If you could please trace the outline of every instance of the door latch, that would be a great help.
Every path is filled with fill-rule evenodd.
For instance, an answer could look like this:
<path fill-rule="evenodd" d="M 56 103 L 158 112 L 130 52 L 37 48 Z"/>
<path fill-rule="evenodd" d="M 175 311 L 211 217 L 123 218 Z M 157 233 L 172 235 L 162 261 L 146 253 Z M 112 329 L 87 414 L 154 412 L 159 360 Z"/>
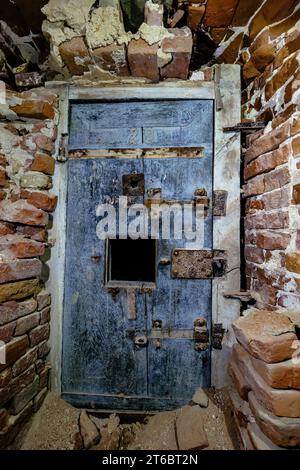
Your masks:
<path fill-rule="evenodd" d="M 136 335 L 134 338 L 134 343 L 135 345 L 140 347 L 144 347 L 148 345 L 148 338 L 144 335 Z"/>
<path fill-rule="evenodd" d="M 207 324 L 206 320 L 202 317 L 198 317 L 194 322 L 194 332 L 195 350 L 199 352 L 207 350 L 209 346 L 209 333 L 207 328 Z"/>

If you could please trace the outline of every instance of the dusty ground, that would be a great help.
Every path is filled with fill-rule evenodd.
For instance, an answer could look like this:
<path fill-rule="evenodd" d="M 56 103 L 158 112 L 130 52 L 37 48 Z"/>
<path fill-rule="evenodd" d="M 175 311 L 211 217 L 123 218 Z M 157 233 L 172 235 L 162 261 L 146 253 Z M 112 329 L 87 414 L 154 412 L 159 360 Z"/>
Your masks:
<path fill-rule="evenodd" d="M 148 450 L 147 444 L 143 443 L 143 436 L 147 436 L 147 424 L 152 418 L 142 416 L 138 419 L 129 415 L 106 415 L 102 413 L 97 416 L 94 412 L 88 416 L 90 423 L 89 429 L 83 429 L 81 423 L 82 411 L 74 408 L 52 393 L 50 393 L 41 408 L 28 425 L 23 433 L 11 448 L 25 450 L 72 450 L 87 447 L 93 450 L 143 449 Z M 231 410 L 230 401 L 226 390 L 206 390 L 206 394 L 209 398 L 209 404 L 207 408 L 199 407 L 201 413 L 199 413 L 201 423 L 206 433 L 209 445 L 203 450 L 233 450 L 239 448 L 238 440 Z M 158 437 L 157 442 L 162 442 L 158 434 L 165 431 L 159 429 L 161 420 L 155 419 L 158 424 L 156 432 Z M 154 443 L 154 449 L 159 451 L 158 444 Z"/>

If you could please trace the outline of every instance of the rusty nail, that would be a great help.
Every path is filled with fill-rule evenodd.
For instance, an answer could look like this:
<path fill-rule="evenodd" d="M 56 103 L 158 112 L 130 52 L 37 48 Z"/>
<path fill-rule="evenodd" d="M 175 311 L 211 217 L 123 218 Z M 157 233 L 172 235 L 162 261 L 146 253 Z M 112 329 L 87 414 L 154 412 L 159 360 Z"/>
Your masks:
<path fill-rule="evenodd" d="M 178 256 L 179 255 L 178 251 L 174 251 L 174 256 Z"/>

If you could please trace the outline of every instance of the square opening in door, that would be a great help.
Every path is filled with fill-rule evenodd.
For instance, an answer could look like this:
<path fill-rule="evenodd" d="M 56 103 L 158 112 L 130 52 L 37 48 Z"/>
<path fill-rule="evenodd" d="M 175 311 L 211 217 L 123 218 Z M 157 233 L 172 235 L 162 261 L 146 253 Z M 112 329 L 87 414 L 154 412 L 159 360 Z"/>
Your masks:
<path fill-rule="evenodd" d="M 148 239 L 139 239 L 135 240 L 129 239 L 109 239 L 107 245 L 107 282 L 109 285 L 122 286 L 126 284 L 154 284 L 156 280 L 156 240 Z"/>

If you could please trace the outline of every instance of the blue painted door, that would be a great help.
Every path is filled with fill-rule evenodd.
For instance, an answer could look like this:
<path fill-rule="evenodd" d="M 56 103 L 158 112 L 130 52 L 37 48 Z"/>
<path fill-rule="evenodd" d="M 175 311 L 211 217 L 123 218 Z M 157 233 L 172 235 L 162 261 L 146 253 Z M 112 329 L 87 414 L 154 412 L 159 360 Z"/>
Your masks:
<path fill-rule="evenodd" d="M 213 100 L 179 100 L 109 103 L 72 103 L 70 120 L 70 156 L 67 163 L 68 167 L 67 228 L 63 338 L 62 383 L 63 397 L 75 405 L 108 409 L 153 410 L 172 409 L 189 401 L 197 388 L 210 386 L 210 345 L 203 351 L 195 350 L 194 321 L 200 317 L 206 320 L 208 331 L 211 327 L 211 279 L 181 279 L 172 277 L 170 261 L 174 248 L 185 248 L 186 240 L 158 239 L 149 251 L 143 251 L 143 245 L 132 245 L 127 251 L 126 245 L 112 245 L 123 240 L 110 241 L 102 240 L 97 236 L 98 217 L 96 211 L 98 205 L 106 202 L 117 203 L 119 196 L 124 195 L 124 175 L 142 175 L 143 181 L 142 192 L 128 201 L 145 202 L 158 187 L 161 191 L 161 199 L 168 201 L 191 201 L 197 188 L 205 188 L 208 198 L 212 200 L 213 133 Z M 154 267 L 154 279 L 126 279 L 123 265 L 131 259 L 134 266 L 145 262 Z M 205 248 L 212 249 L 212 212 L 210 207 L 205 220 Z M 123 278 L 109 279 L 112 262 Z M 146 150 L 166 148 L 159 156 Z M 124 149 L 144 149 L 130 156 Z M 96 149 L 107 149 L 107 157 L 103 151 L 100 158 Z M 119 149 L 112 156 L 109 149 Z M 201 148 L 201 152 L 189 152 Z"/>

